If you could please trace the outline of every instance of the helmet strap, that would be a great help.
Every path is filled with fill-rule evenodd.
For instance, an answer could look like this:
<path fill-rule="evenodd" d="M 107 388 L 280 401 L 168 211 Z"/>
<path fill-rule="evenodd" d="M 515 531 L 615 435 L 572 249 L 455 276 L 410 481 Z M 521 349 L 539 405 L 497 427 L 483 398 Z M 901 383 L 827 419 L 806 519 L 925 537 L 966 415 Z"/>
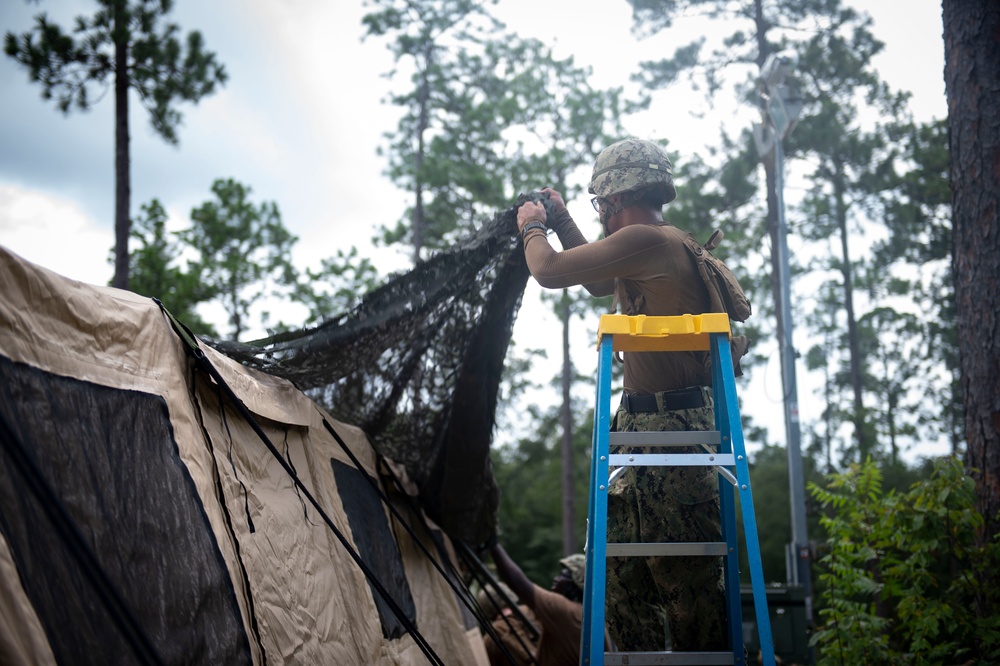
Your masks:
<path fill-rule="evenodd" d="M 601 218 L 602 224 L 606 227 L 611 218 L 615 215 L 619 213 L 633 202 L 627 200 L 627 193 L 619 193 L 604 199 L 605 204 L 602 208 Z M 613 197 L 617 197 L 617 202 L 612 201 Z"/>

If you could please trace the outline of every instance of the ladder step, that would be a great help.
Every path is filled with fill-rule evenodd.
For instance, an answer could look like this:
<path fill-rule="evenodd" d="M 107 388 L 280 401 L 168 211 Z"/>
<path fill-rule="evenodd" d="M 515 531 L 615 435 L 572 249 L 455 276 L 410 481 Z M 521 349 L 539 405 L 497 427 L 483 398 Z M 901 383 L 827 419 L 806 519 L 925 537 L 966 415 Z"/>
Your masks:
<path fill-rule="evenodd" d="M 625 557 L 638 556 L 642 557 L 665 556 L 725 556 L 728 552 L 727 542 L 687 542 L 665 543 L 620 543 L 608 542 L 606 546 L 606 556 L 611 557 Z"/>
<path fill-rule="evenodd" d="M 604 665 L 609 666 L 633 666 L 648 665 L 653 666 L 660 665 L 677 666 L 700 665 L 734 665 L 734 654 L 730 652 L 680 652 L 667 651 L 663 652 L 605 652 Z"/>
<path fill-rule="evenodd" d="M 720 431 L 715 430 L 708 431 L 620 432 L 609 432 L 609 446 L 632 446 L 636 447 L 653 446 L 665 446 L 720 445 L 721 441 Z"/>
<path fill-rule="evenodd" d="M 736 457 L 731 453 L 707 453 L 705 454 L 612 454 L 608 456 L 609 465 L 614 466 L 734 466 Z"/>

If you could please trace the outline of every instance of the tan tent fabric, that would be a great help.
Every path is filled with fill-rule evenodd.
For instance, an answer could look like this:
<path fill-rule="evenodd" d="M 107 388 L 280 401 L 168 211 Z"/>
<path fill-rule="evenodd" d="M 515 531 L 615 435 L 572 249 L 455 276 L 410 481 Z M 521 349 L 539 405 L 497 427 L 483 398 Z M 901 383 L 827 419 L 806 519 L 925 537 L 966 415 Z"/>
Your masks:
<path fill-rule="evenodd" d="M 193 484 L 232 584 L 253 664 L 425 664 L 428 660 L 408 634 L 396 639 L 384 639 L 373 595 L 365 576 L 280 464 L 232 404 L 220 398 L 218 387 L 202 373 L 195 372 L 182 342 L 154 301 L 128 292 L 71 281 L 25 261 L 0 246 L 0 356 L 50 373 L 108 387 L 160 396 L 166 405 L 177 452 Z M 362 430 L 336 421 L 288 382 L 244 367 L 203 345 L 203 350 L 338 529 L 354 542 L 333 471 L 333 461 L 354 465 L 324 426 L 324 419 L 333 427 L 371 476 L 377 477 L 377 457 Z M 455 593 L 398 524 L 393 529 L 416 611 L 416 627 L 446 664 L 487 664 L 478 628 L 465 628 Z M 5 540 L 0 541 L 0 663 L 55 663 L 48 640 L 18 576 L 16 560 Z M 172 506 L 164 506 L 154 529 L 169 531 Z M 391 526 L 396 520 L 382 507 Z"/>

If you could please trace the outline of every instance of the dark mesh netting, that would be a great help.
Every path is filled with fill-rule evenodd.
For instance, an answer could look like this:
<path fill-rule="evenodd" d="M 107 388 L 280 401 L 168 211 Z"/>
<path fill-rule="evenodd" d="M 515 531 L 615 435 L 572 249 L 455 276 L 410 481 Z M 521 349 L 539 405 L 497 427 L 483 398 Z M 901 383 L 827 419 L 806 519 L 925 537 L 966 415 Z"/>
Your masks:
<path fill-rule="evenodd" d="M 529 274 L 516 224 L 516 206 L 499 214 L 449 249 L 439 253 L 407 273 L 394 276 L 351 311 L 311 329 L 282 334 L 251 343 L 211 342 L 217 349 L 244 364 L 292 381 L 340 420 L 362 427 L 378 452 L 403 465 L 412 481 L 417 484 L 423 509 L 451 536 L 471 544 L 480 544 L 493 535 L 498 494 L 489 459 L 499 384 L 512 328 Z"/>

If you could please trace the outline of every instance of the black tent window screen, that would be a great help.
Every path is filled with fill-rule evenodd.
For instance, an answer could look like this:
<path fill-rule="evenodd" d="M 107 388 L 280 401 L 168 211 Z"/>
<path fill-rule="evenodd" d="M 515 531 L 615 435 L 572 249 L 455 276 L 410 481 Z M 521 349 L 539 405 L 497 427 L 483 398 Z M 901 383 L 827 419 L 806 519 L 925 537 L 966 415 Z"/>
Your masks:
<path fill-rule="evenodd" d="M 58 663 L 114 664 L 135 662 L 135 656 L 113 614 L 100 601 L 65 533 L 52 525 L 41 502 L 61 503 L 135 620 L 164 663 L 247 664 L 253 662 L 232 583 L 192 478 L 179 456 L 166 404 L 159 396 L 114 388 L 56 375 L 0 357 L 0 523 L 0 530 L 8 542 L 23 586 L 43 626 Z M 32 491 L 24 470 L 29 466 L 39 471 L 52 497 Z"/>
<path fill-rule="evenodd" d="M 349 522 L 355 545 L 360 556 L 412 623 L 416 626 L 416 613 L 415 606 L 405 574 L 402 559 L 378 494 L 359 470 L 335 459 L 331 459 L 334 474 L 340 498 Z M 399 638 L 406 633 L 405 627 L 374 587 L 369 584 L 378 611 L 384 638 L 393 639 Z"/>

